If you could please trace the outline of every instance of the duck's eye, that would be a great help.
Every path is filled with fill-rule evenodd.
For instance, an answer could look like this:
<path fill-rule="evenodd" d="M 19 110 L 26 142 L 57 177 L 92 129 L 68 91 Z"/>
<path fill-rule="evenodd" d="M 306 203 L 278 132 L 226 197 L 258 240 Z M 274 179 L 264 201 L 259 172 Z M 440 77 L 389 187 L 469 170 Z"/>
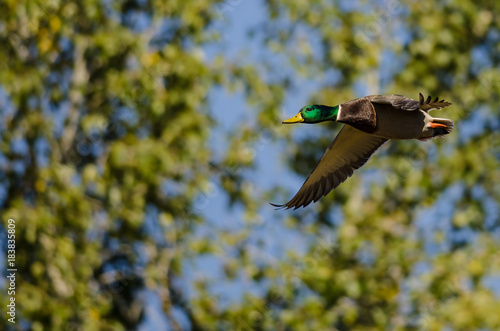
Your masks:
<path fill-rule="evenodd" d="M 309 107 L 307 108 L 306 109 L 307 113 L 308 112 L 312 110 L 312 109 L 313 108 Z"/>

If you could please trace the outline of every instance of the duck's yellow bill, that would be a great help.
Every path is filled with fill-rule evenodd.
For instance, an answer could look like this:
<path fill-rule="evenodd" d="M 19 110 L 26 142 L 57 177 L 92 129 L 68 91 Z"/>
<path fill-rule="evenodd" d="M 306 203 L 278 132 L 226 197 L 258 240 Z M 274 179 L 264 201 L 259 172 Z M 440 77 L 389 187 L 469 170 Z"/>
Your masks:
<path fill-rule="evenodd" d="M 304 118 L 302 116 L 300 111 L 298 114 L 293 117 L 282 122 L 282 124 L 287 124 L 300 123 L 304 122 Z"/>

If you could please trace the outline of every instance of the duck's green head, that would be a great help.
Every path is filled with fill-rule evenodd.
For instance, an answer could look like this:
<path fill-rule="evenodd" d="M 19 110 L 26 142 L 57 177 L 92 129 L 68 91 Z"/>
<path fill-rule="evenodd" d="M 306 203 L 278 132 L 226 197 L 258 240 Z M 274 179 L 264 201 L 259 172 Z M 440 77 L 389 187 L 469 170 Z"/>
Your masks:
<path fill-rule="evenodd" d="M 293 117 L 282 122 L 283 124 L 304 123 L 316 123 L 326 121 L 336 121 L 337 116 L 338 114 L 339 106 L 332 107 L 321 105 L 309 105 L 304 107 L 300 110 L 298 114 Z"/>

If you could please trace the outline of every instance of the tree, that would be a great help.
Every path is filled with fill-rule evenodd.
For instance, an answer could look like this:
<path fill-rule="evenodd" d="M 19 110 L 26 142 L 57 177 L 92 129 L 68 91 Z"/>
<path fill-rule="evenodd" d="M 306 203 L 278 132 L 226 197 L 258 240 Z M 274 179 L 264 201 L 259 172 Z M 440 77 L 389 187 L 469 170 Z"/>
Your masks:
<path fill-rule="evenodd" d="M 497 329 L 500 325 L 497 277 L 500 265 L 498 237 L 500 192 L 498 116 L 500 87 L 498 83 L 499 5 L 488 1 L 452 1 L 440 4 L 428 1 L 405 4 L 390 2 L 366 3 L 362 11 L 351 7 L 347 1 L 266 1 L 264 23 L 256 25 L 252 39 L 265 53 L 258 61 L 242 61 L 225 54 L 222 22 L 242 1 L 171 1 L 163 3 L 154 1 L 78 2 L 8 1 L 0 4 L 0 53 L 2 189 L 1 211 L 4 239 L 9 218 L 16 220 L 16 325 L 1 320 L 12 329 L 55 330 L 105 330 L 136 329 L 148 320 L 147 305 L 155 297 L 172 330 L 316 330 Z M 266 201 L 289 197 L 277 189 L 257 195 L 251 175 L 260 172 L 254 154 L 262 141 L 284 140 L 295 148 L 283 150 L 293 171 L 305 177 L 333 136 L 329 126 L 318 126 L 315 135 L 300 139 L 278 127 L 282 102 L 309 79 L 323 84 L 311 97 L 316 103 L 336 104 L 364 93 L 397 93 L 414 96 L 422 91 L 454 102 L 446 116 L 455 119 L 458 128 L 448 138 L 430 143 L 392 142 L 341 187 L 313 207 L 297 213 L 273 213 Z M 222 149 L 208 141 L 219 132 L 222 112 L 211 107 L 210 96 L 216 88 L 242 92 L 253 119 L 236 123 Z M 261 226 L 259 218 L 271 216 L 263 221 L 287 224 L 289 233 L 307 238 L 307 254 L 292 251 L 282 259 L 258 257 L 254 249 L 270 255 L 254 236 Z M 228 198 L 228 212 L 244 219 L 234 230 L 214 226 L 206 207 L 215 196 Z M 213 288 L 231 285 L 241 292 L 242 298 L 225 304 Z M 210 272 L 196 264 L 205 258 L 218 276 L 191 281 L 190 274 Z M 276 55 L 289 63 L 275 66 Z M 0 305 L 5 308 L 9 296 L 1 296 Z"/>

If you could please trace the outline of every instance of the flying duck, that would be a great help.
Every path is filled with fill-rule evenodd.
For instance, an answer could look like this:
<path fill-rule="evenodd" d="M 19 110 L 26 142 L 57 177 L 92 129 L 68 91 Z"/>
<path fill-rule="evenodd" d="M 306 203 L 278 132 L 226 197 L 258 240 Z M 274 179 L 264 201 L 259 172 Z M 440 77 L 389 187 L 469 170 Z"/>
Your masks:
<path fill-rule="evenodd" d="M 312 202 L 316 202 L 351 176 L 355 170 L 364 165 L 375 151 L 389 139 L 417 139 L 421 141 L 443 136 L 448 134 L 453 130 L 454 122 L 448 119 L 440 118 L 434 118 L 428 114 L 430 110 L 443 108 L 452 104 L 429 96 L 426 101 L 420 92 L 418 101 L 401 95 L 372 95 L 346 102 L 333 107 L 322 105 L 309 105 L 302 108 L 297 115 L 282 122 L 283 124 L 304 123 L 317 123 L 325 121 L 335 121 L 345 124 L 294 197 L 288 202 L 284 204 L 270 204 L 276 207 L 288 209 L 308 206 Z"/>

